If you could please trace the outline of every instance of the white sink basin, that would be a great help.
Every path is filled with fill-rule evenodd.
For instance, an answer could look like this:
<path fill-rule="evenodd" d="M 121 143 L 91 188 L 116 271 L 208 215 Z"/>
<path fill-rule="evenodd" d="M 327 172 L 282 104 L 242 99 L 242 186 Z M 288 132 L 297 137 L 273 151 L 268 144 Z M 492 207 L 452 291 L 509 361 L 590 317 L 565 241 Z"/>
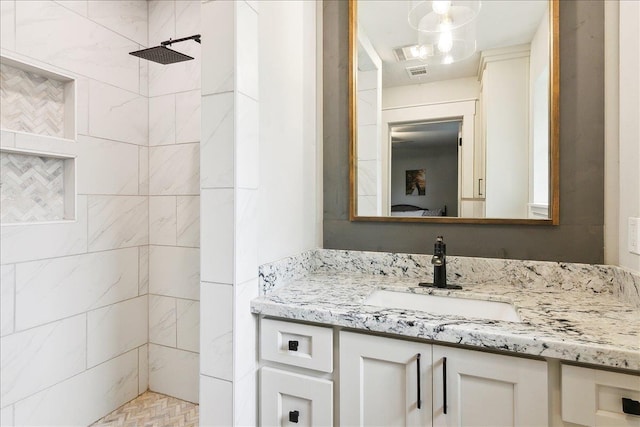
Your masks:
<path fill-rule="evenodd" d="M 514 308 L 510 303 L 501 302 L 440 296 L 383 290 L 376 290 L 365 300 L 364 304 L 381 307 L 422 311 L 433 314 L 452 315 L 474 318 L 516 322 L 522 322 Z"/>

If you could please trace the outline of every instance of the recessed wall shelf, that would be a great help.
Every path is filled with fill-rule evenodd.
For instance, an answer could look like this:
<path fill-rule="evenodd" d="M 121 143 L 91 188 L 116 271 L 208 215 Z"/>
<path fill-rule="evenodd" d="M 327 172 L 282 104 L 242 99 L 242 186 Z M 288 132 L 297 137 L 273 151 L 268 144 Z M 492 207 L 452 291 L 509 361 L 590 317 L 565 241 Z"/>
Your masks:
<path fill-rule="evenodd" d="M 73 140 L 76 138 L 75 112 L 76 108 L 76 81 L 70 77 L 56 73 L 3 56 L 0 60 L 0 127 L 5 130 Z"/>
<path fill-rule="evenodd" d="M 55 154 L 3 149 L 0 153 L 0 221 L 3 225 L 45 222 L 69 220 L 75 220 L 75 157 L 67 157 Z"/>

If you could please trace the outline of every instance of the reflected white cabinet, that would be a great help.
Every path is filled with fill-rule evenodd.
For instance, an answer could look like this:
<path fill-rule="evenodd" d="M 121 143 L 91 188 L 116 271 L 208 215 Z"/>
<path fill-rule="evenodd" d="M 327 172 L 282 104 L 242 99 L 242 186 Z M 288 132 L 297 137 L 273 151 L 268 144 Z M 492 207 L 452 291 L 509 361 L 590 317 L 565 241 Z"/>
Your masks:
<path fill-rule="evenodd" d="M 508 356 L 433 345 L 433 425 L 442 427 L 465 426 L 502 426 L 535 427 L 548 425 L 548 401 L 547 366 L 546 362 Z"/>
<path fill-rule="evenodd" d="M 431 404 L 431 345 L 347 332 L 340 332 L 340 426 L 430 426 L 432 417 Z"/>
<path fill-rule="evenodd" d="M 340 421 L 342 426 L 415 426 L 543 426 L 548 424 L 548 405 L 547 366 L 545 362 L 480 352 L 346 332 L 340 332 Z"/>

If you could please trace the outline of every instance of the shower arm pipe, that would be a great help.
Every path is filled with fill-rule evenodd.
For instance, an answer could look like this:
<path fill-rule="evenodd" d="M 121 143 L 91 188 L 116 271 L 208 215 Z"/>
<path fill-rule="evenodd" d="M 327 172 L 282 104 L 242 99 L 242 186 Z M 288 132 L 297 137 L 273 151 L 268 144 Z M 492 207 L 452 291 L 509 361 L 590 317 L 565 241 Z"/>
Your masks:
<path fill-rule="evenodd" d="M 171 39 L 161 42 L 162 47 L 163 46 L 170 46 L 174 43 L 183 42 L 183 41 L 192 40 L 196 41 L 197 43 L 201 43 L 201 37 L 200 33 L 195 35 L 191 36 L 173 40 Z"/>

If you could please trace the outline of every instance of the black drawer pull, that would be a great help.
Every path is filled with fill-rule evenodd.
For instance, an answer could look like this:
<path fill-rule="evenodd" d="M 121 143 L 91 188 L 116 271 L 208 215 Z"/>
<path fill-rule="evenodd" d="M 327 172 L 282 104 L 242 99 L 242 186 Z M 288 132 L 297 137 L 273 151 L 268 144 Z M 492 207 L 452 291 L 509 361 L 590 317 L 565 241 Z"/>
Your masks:
<path fill-rule="evenodd" d="M 291 351 L 298 351 L 299 342 L 296 340 L 289 340 L 288 343 L 288 350 Z"/>
<path fill-rule="evenodd" d="M 289 422 L 294 423 L 298 423 L 299 421 L 299 411 L 295 410 L 297 411 L 290 411 L 289 414 Z"/>
<path fill-rule="evenodd" d="M 447 368 L 446 366 L 447 362 L 447 358 L 443 356 L 443 412 L 446 416 L 447 412 Z"/>
<path fill-rule="evenodd" d="M 640 402 L 638 401 L 627 398 L 622 398 L 622 405 L 623 411 L 625 414 L 636 415 L 640 415 Z"/>
<path fill-rule="evenodd" d="M 417 374 L 417 409 L 421 409 L 421 380 L 420 376 L 421 372 L 420 363 L 421 354 L 419 352 L 416 356 Z"/>

